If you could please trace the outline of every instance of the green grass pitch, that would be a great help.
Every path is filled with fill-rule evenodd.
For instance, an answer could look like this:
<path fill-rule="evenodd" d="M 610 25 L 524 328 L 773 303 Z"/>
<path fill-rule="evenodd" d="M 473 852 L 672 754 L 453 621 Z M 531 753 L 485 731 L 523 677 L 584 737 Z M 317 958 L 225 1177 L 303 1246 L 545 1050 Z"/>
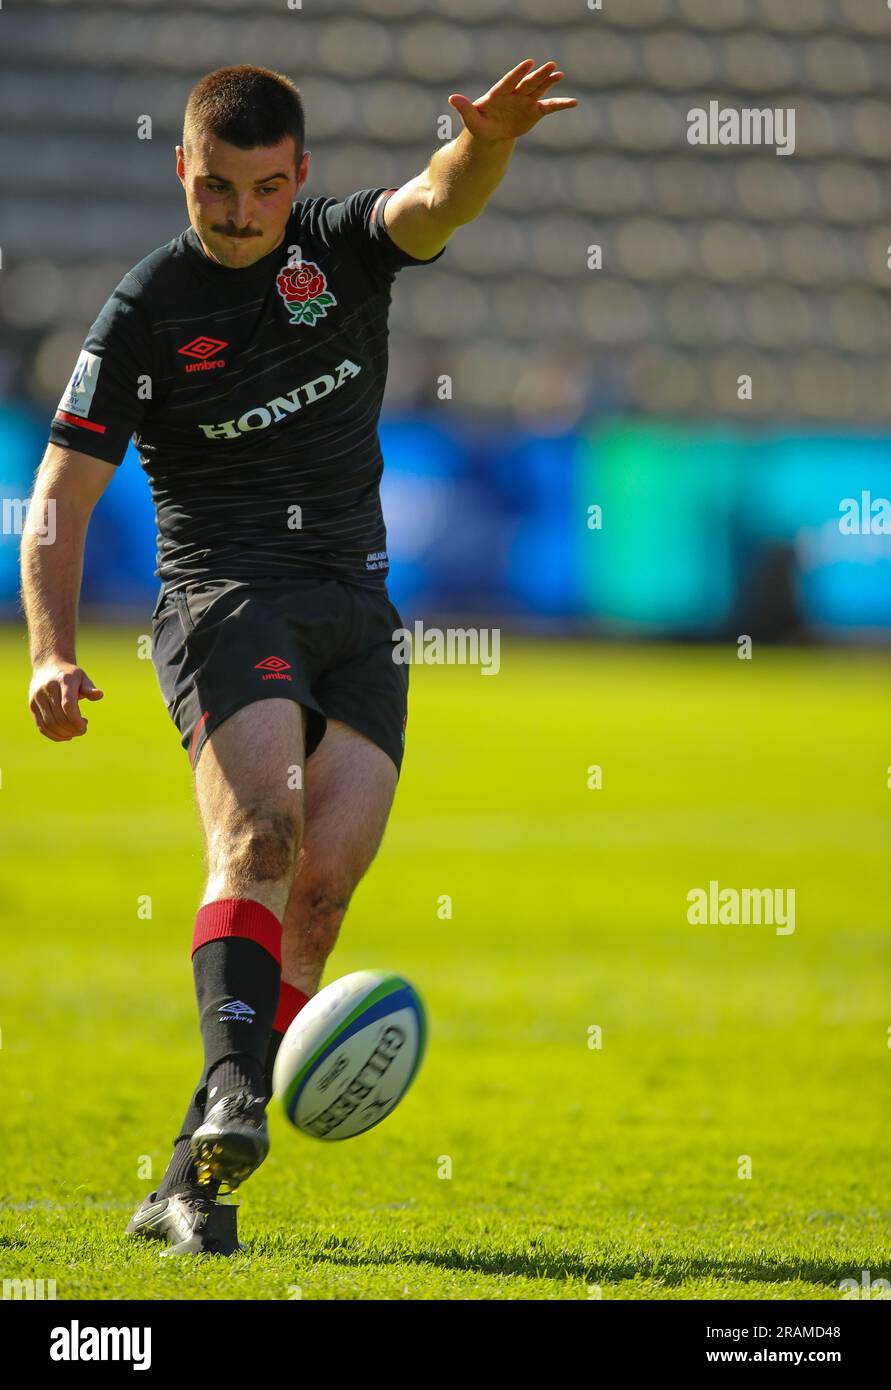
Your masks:
<path fill-rule="evenodd" d="M 404 972 L 424 994 L 432 1022 L 429 1054 L 405 1103 L 373 1133 L 338 1145 L 305 1140 L 274 1114 L 270 1160 L 240 1192 L 240 1230 L 250 1252 L 229 1261 L 159 1261 L 156 1249 L 121 1237 L 131 1211 L 158 1179 L 201 1063 L 188 958 L 193 917 L 201 888 L 201 852 L 186 760 L 159 697 L 151 663 L 138 657 L 139 628 L 84 629 L 78 653 L 106 700 L 88 708 L 89 736 L 62 747 L 37 736 L 25 707 L 29 670 L 21 631 L 2 633 L 3 994 L 0 1009 L 4 1144 L 0 1150 L 0 1278 L 55 1279 L 57 1298 L 302 1299 L 839 1299 L 842 1278 L 891 1277 L 889 894 L 889 656 L 876 653 L 756 649 L 749 663 L 722 649 L 545 644 L 504 639 L 497 677 L 466 667 L 414 667 L 406 767 L 384 847 L 354 901 L 326 978 L 378 965 Z M 770 926 L 689 926 L 686 893 L 714 879 L 723 886 L 796 888 L 796 931 L 780 937 Z M 588 768 L 602 767 L 602 789 L 588 788 Z"/>

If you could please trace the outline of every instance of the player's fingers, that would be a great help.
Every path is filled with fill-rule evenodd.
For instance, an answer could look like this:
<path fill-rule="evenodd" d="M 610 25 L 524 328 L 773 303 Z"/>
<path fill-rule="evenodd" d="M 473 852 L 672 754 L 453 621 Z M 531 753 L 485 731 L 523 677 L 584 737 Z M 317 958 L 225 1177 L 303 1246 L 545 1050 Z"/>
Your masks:
<path fill-rule="evenodd" d="M 66 696 L 66 686 L 72 680 L 72 676 L 64 676 L 59 679 L 50 680 L 42 688 L 40 692 L 43 702 L 49 713 L 47 728 L 64 739 L 79 736 L 86 732 L 86 726 L 79 713 L 75 696 L 72 715 L 70 702 Z M 75 691 L 79 684 L 79 678 L 74 677 Z"/>
<path fill-rule="evenodd" d="M 36 727 L 42 733 L 45 725 L 45 715 L 38 698 L 35 693 L 29 701 L 29 708 Z"/>
<path fill-rule="evenodd" d="M 81 670 L 79 674 L 80 678 L 80 698 L 99 699 L 103 697 L 104 692 L 96 687 L 85 671 Z"/>
<path fill-rule="evenodd" d="M 578 105 L 577 99 L 565 98 L 567 99 L 558 99 L 539 101 L 538 105 L 543 114 L 550 114 L 556 111 L 571 108 Z"/>
<path fill-rule="evenodd" d="M 516 93 L 522 95 L 528 95 L 545 85 L 548 79 L 552 74 L 552 70 L 556 68 L 556 64 L 552 61 L 532 71 L 519 82 L 516 88 Z"/>
<path fill-rule="evenodd" d="M 558 81 L 566 75 L 562 73 L 551 73 L 543 82 L 533 89 L 518 94 L 528 99 L 537 100 L 547 95 L 548 92 L 553 89 Z"/>
<path fill-rule="evenodd" d="M 45 693 L 41 691 L 34 694 L 31 701 L 30 708 L 39 732 L 54 741 L 67 741 L 58 735 L 54 730 L 55 720 L 49 703 L 45 697 Z"/>
<path fill-rule="evenodd" d="M 61 682 L 60 697 L 60 710 L 66 726 L 76 734 L 82 734 L 86 732 L 87 723 L 81 714 L 79 708 L 78 699 L 81 692 L 81 676 L 75 673 L 63 677 Z"/>
<path fill-rule="evenodd" d="M 45 724 L 46 729 L 64 738 L 71 738 L 76 731 L 75 726 L 71 724 L 67 716 L 62 710 L 62 692 L 58 681 L 50 681 L 41 689 L 42 706 L 47 712 Z"/>
<path fill-rule="evenodd" d="M 43 705 L 48 711 L 46 726 L 48 730 L 64 738 L 68 738 L 74 735 L 74 727 L 70 725 L 67 715 L 63 712 L 61 687 L 59 681 L 53 680 L 47 682 L 42 689 L 41 694 Z"/>
<path fill-rule="evenodd" d="M 534 65 L 534 59 L 525 59 L 510 71 L 491 88 L 488 95 L 499 94 L 513 90 L 518 79 L 529 71 Z"/>

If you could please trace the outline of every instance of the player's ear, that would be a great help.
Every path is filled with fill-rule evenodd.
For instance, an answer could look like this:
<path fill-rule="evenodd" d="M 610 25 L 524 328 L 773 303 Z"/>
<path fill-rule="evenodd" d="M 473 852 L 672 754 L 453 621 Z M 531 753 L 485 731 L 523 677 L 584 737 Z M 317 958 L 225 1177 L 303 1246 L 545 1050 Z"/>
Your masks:
<path fill-rule="evenodd" d="M 184 160 L 184 151 L 183 146 L 179 145 L 175 147 L 176 159 L 176 172 L 180 182 L 184 182 L 185 173 Z"/>
<path fill-rule="evenodd" d="M 304 152 L 298 167 L 297 182 L 298 191 L 306 181 L 308 175 L 310 159 L 310 150 Z"/>

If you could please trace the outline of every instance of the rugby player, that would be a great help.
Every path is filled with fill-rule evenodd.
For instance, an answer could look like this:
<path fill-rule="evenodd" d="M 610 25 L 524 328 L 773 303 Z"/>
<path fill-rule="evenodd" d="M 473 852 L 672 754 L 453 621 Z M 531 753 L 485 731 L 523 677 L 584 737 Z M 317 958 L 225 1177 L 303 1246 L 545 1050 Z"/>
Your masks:
<path fill-rule="evenodd" d="M 366 188 L 340 201 L 324 196 L 297 199 L 310 173 L 301 96 L 289 78 L 256 66 L 225 67 L 202 78 L 188 98 L 176 164 L 191 226 L 124 276 L 91 329 L 52 424 L 23 539 L 23 591 L 33 670 L 28 703 L 39 733 L 57 743 L 84 736 L 89 723 L 80 706 L 104 698 L 75 657 L 75 633 L 85 536 L 92 510 L 134 437 L 156 506 L 160 589 L 152 618 L 152 653 L 163 697 L 192 766 L 208 874 L 192 933 L 192 962 L 205 1061 L 162 1181 L 137 1209 L 127 1233 L 160 1240 L 162 1253 L 235 1253 L 237 1208 L 217 1200 L 243 1183 L 269 1152 L 266 1112 L 277 1046 L 292 1019 L 316 991 L 352 893 L 377 851 L 391 806 L 403 756 L 409 668 L 392 660 L 394 630 L 403 624 L 387 593 L 388 555 L 379 492 L 382 464 L 377 427 L 387 372 L 387 322 L 391 288 L 399 269 L 437 261 L 454 229 L 478 216 L 506 170 L 516 140 L 545 116 L 577 104 L 547 96 L 563 75 L 552 61 L 538 66 L 523 60 L 474 103 L 458 93 L 448 98 L 464 128 L 401 188 Z M 39 544 L 39 519 L 51 502 L 55 510 L 55 544 Z"/>

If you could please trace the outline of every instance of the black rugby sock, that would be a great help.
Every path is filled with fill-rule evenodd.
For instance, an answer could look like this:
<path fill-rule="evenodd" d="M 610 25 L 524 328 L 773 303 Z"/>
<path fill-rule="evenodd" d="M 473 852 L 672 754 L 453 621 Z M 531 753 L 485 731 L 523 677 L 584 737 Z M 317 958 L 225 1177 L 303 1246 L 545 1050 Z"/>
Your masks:
<path fill-rule="evenodd" d="M 191 1135 L 203 1120 L 206 1090 L 203 1079 L 194 1092 L 183 1121 L 180 1133 L 174 1142 L 173 1154 L 157 1191 L 158 1199 L 172 1195 L 179 1190 L 198 1185 L 198 1176 L 191 1154 Z M 214 1180 L 201 1188 L 209 1197 L 215 1197 L 220 1185 L 218 1181 Z"/>
<path fill-rule="evenodd" d="M 227 1093 L 246 1087 L 256 1096 L 268 1096 L 264 1080 L 264 1068 L 252 1058 L 242 1056 L 226 1057 L 214 1066 L 208 1075 L 206 1089 L 206 1110 L 208 1110 Z"/>
<path fill-rule="evenodd" d="M 261 1096 L 270 1037 L 279 1001 L 281 924 L 271 911 L 253 900 L 225 899 L 198 909 L 193 946 L 193 968 L 205 1057 L 204 1079 L 208 1086 L 205 1109 L 216 1103 L 223 1093 L 246 1085 Z"/>

